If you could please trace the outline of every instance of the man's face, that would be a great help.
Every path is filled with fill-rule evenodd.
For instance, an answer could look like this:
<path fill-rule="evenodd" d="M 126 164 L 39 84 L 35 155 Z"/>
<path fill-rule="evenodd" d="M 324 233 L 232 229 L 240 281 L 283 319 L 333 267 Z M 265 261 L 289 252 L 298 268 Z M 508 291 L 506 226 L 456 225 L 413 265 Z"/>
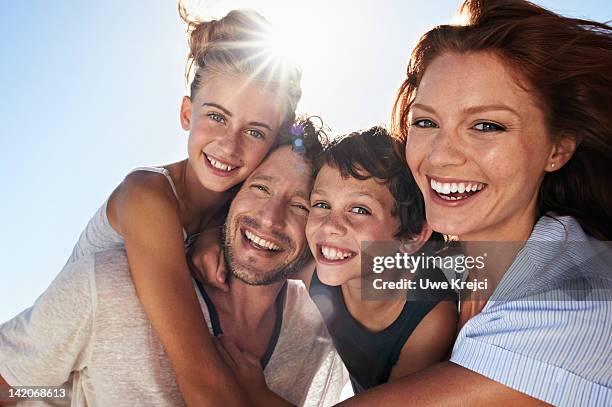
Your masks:
<path fill-rule="evenodd" d="M 312 186 L 311 169 L 301 156 L 295 153 L 287 146 L 278 149 L 271 153 L 261 165 L 248 177 L 232 202 L 224 228 L 224 253 L 226 262 L 233 276 L 248 284 L 255 285 L 265 285 L 284 280 L 295 271 L 300 270 L 310 259 L 311 255 L 305 240 L 305 227 L 309 210 L 309 194 Z"/>

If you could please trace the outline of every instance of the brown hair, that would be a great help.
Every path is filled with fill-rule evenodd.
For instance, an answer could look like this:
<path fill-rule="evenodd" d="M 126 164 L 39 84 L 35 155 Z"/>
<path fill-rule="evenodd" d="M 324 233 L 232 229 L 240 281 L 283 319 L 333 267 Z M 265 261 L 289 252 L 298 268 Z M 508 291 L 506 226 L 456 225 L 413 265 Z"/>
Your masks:
<path fill-rule="evenodd" d="M 518 0 L 466 0 L 459 9 L 466 25 L 459 26 L 447 25 L 438 26 L 423 35 L 411 55 L 405 80 L 401 86 L 393 108 L 392 129 L 402 142 L 406 141 L 409 125 L 407 117 L 423 74 L 433 59 L 446 52 L 462 54 L 481 51 L 494 52 L 512 69 L 519 84 L 534 94 L 544 114 L 549 135 L 554 140 L 565 137 L 575 138 L 578 146 L 571 159 L 560 169 L 546 174 L 540 187 L 537 206 L 539 217 L 550 211 L 558 215 L 570 215 L 577 219 L 586 231 L 599 239 L 612 240 L 612 148 L 612 28 L 606 24 L 561 16 L 526 1 Z"/>
<path fill-rule="evenodd" d="M 270 61 L 271 56 L 266 38 L 270 33 L 270 25 L 264 17 L 254 11 L 246 10 L 233 10 L 219 20 L 202 21 L 191 16 L 183 2 L 178 1 L 179 17 L 187 24 L 188 41 L 190 50 L 185 71 L 186 81 L 193 73 L 193 79 L 190 86 L 190 96 L 193 97 L 201 85 L 206 74 L 225 73 L 236 75 L 247 75 L 254 81 L 261 84 L 281 98 L 286 111 L 285 124 L 291 124 L 295 116 L 295 110 L 301 96 L 300 80 L 301 72 L 298 67 L 285 61 Z M 281 67 L 273 62 L 281 62 Z"/>
<path fill-rule="evenodd" d="M 364 131 L 354 132 L 330 142 L 317 160 L 314 173 L 315 177 L 325 164 L 337 169 L 344 179 L 350 177 L 360 180 L 374 179 L 386 185 L 394 200 L 394 207 L 391 214 L 397 217 L 400 222 L 400 226 L 393 236 L 398 239 L 411 239 L 420 233 L 425 225 L 425 208 L 422 194 L 410 171 L 395 146 L 398 142 L 382 127 L 376 126 Z M 443 235 L 434 231 L 428 241 L 441 243 L 433 244 L 428 248 L 438 250 L 442 245 Z"/>

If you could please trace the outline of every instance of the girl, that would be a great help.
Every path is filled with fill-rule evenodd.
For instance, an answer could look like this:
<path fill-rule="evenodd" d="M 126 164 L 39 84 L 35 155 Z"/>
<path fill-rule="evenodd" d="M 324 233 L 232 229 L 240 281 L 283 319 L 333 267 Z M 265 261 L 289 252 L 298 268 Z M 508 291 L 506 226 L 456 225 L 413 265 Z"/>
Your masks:
<path fill-rule="evenodd" d="M 463 6 L 465 26 L 440 26 L 424 34 L 413 53 L 395 105 L 395 128 L 406 142 L 406 159 L 424 195 L 427 219 L 434 230 L 458 236 L 467 252 L 488 241 L 485 246 L 499 249 L 494 264 L 487 263 L 486 275 L 498 283 L 492 295 L 461 303 L 461 328 L 449 363 L 445 362 L 360 395 L 345 405 L 524 405 L 595 406 L 612 405 L 612 278 L 610 272 L 612 249 L 602 241 L 612 239 L 612 115 L 612 28 L 600 23 L 563 17 L 524 1 L 467 0 Z"/>
<path fill-rule="evenodd" d="M 180 113 L 181 127 L 189 132 L 188 159 L 160 167 L 138 168 L 127 176 L 89 222 L 74 248 L 70 262 L 86 254 L 114 247 L 125 246 L 135 287 L 146 312 L 161 341 L 177 375 L 178 384 L 187 403 L 194 405 L 242 405 L 246 400 L 215 350 L 194 291 L 184 252 L 184 239 L 207 225 L 221 223 L 224 216 L 224 207 L 232 197 L 236 186 L 246 179 L 278 141 L 279 133 L 288 131 L 301 93 L 299 85 L 300 73 L 295 67 L 284 66 L 284 72 L 276 71 L 263 41 L 268 31 L 268 22 L 255 12 L 233 11 L 218 21 L 190 22 L 184 6 L 179 5 L 180 16 L 189 24 L 190 40 L 189 69 L 194 68 L 195 74 L 190 87 L 190 95 L 183 98 Z"/>

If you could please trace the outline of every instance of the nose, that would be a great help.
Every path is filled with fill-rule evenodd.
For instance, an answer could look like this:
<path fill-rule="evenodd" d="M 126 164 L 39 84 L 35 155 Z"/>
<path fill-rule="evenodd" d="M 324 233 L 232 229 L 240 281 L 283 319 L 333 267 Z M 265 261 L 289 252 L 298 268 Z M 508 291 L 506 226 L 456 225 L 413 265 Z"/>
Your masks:
<path fill-rule="evenodd" d="M 320 228 L 324 233 L 330 236 L 343 236 L 347 233 L 347 229 L 344 222 L 343 215 L 333 210 L 330 210 L 327 216 L 322 220 Z"/>
<path fill-rule="evenodd" d="M 464 163 L 465 158 L 461 150 L 461 142 L 459 132 L 455 130 L 446 128 L 440 128 L 436 135 L 432 139 L 428 156 L 428 160 L 433 167 L 457 166 Z"/>
<path fill-rule="evenodd" d="M 281 228 L 285 225 L 286 215 L 285 210 L 287 209 L 285 204 L 281 198 L 276 196 L 269 199 L 266 203 L 262 205 L 260 212 L 260 221 L 262 226 L 267 229 L 276 229 Z"/>
<path fill-rule="evenodd" d="M 221 136 L 218 141 L 218 145 L 222 152 L 226 154 L 228 158 L 231 157 L 241 157 L 241 148 L 242 148 L 240 131 L 230 128 L 228 128 Z"/>

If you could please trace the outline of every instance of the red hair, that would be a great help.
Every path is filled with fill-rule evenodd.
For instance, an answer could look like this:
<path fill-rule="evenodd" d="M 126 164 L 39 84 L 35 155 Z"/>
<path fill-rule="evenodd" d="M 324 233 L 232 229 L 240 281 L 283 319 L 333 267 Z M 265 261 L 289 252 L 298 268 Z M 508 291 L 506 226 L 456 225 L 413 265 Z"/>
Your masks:
<path fill-rule="evenodd" d="M 560 169 L 546 174 L 538 193 L 538 217 L 550 212 L 575 217 L 587 232 L 601 240 L 612 240 L 612 128 L 612 27 L 593 21 L 563 17 L 526 1 L 516 0 L 466 0 L 459 10 L 467 25 L 460 26 L 446 25 L 438 26 L 423 35 L 411 55 L 405 79 L 399 90 L 393 109 L 392 128 L 396 136 L 405 142 L 409 125 L 407 117 L 424 72 L 433 59 L 446 52 L 463 54 L 482 51 L 495 53 L 516 75 L 516 82 L 533 94 L 544 115 L 549 136 L 554 140 L 565 137 L 575 138 L 578 146 L 572 158 Z"/>

